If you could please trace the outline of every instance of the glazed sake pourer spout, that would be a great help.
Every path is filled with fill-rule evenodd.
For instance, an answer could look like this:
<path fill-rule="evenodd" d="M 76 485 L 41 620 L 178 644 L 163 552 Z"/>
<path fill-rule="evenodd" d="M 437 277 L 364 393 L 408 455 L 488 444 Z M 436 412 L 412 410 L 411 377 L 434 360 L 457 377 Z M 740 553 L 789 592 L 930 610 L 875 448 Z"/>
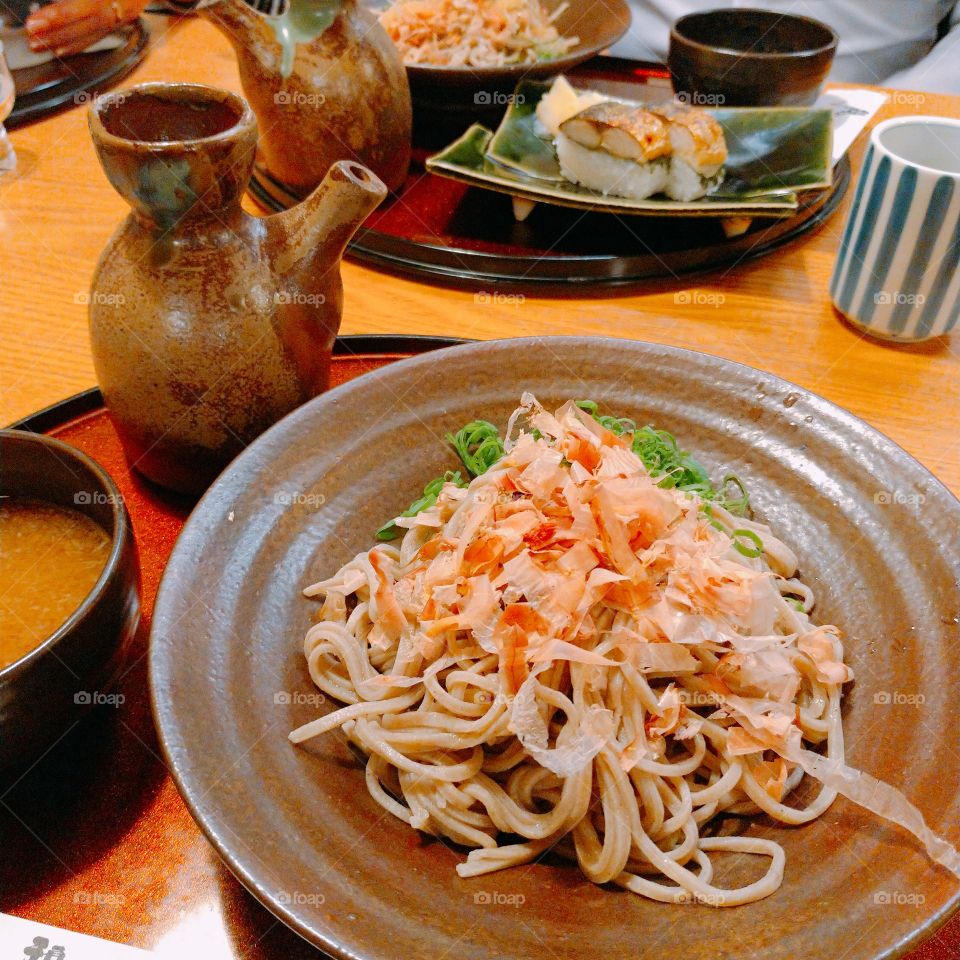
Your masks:
<path fill-rule="evenodd" d="M 412 108 L 408 81 L 401 56 L 374 14 L 362 0 L 200 0 L 197 13 L 217 28 L 229 41 L 235 52 L 244 93 L 259 121 L 261 134 L 258 158 L 258 178 L 264 176 L 290 198 L 303 198 L 320 183 L 329 168 L 338 160 L 355 160 L 372 169 L 393 192 L 400 188 L 406 176 L 411 154 Z"/>
<path fill-rule="evenodd" d="M 90 335 L 97 379 L 131 465 L 157 484 L 185 493 L 201 493 L 222 468 L 260 433 L 291 410 L 328 388 L 331 351 L 342 316 L 341 255 L 361 223 L 386 194 L 386 187 L 371 171 L 352 160 L 333 163 L 320 185 L 299 205 L 268 217 L 252 217 L 240 204 L 251 174 L 257 142 L 257 121 L 247 102 L 235 94 L 196 84 L 152 83 L 98 98 L 91 107 L 88 124 L 104 172 L 132 209 L 106 247 L 95 270 L 89 300 Z"/>
<path fill-rule="evenodd" d="M 275 274 L 302 289 L 324 283 L 325 275 L 332 269 L 338 269 L 342 254 L 364 220 L 386 196 L 386 186 L 373 172 L 356 162 L 339 160 L 329 170 L 318 188 L 302 203 L 283 212 L 265 218 L 270 245 L 269 254 Z"/>

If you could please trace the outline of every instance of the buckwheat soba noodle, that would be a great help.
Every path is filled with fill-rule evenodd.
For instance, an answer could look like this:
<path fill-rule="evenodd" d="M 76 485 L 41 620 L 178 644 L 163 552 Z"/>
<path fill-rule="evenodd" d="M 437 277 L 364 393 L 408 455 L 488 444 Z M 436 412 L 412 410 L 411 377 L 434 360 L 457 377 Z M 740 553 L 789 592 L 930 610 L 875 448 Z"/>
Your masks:
<path fill-rule="evenodd" d="M 900 825 L 922 840 L 930 857 L 960 876 L 960 853 L 929 830 L 920 812 L 896 790 L 845 764 L 840 708 L 843 685 L 852 679 L 837 627 L 812 622 L 813 593 L 796 576 L 797 557 L 763 525 L 746 518 L 747 496 L 734 477 L 717 487 L 669 434 L 599 414 L 592 402 L 568 403 L 551 415 L 526 393 L 502 440 L 493 425 L 477 420 L 450 438 L 469 474 L 451 473 L 428 485 L 421 500 L 379 533 L 381 542 L 305 592 L 324 601 L 303 646 L 316 687 L 346 705 L 295 730 L 289 737 L 298 744 L 338 728 L 367 755 L 366 784 L 375 801 L 411 827 L 473 849 L 456 870 L 465 878 L 533 861 L 550 849 L 568 857 L 595 883 L 612 882 L 655 901 L 733 906 L 762 899 L 779 888 L 785 865 L 784 849 L 771 839 L 717 834 L 717 815 L 767 815 L 786 824 L 802 824 L 821 816 L 839 793 Z M 766 860 L 762 877 L 734 890 L 713 883 L 715 863 L 724 853 L 751 854 Z M 819 781 L 819 791 L 803 809 L 788 801 L 805 774 Z"/>

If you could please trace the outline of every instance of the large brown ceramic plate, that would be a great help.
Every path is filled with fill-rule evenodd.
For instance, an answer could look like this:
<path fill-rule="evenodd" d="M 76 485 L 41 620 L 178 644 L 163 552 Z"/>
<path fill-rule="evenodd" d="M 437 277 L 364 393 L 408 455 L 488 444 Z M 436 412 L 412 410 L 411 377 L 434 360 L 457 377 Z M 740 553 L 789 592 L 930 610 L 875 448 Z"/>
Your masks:
<path fill-rule="evenodd" d="M 956 879 L 928 861 L 914 840 L 842 799 L 814 824 L 791 830 L 759 819 L 748 830 L 782 842 L 788 859 L 783 886 L 769 899 L 736 909 L 663 905 L 590 884 L 571 866 L 551 861 L 464 881 L 453 872 L 464 853 L 418 834 L 384 813 L 366 793 L 362 765 L 338 735 L 329 735 L 311 753 L 287 743 L 287 731 L 333 705 L 315 706 L 300 643 L 317 607 L 300 590 L 371 543 L 375 529 L 407 504 L 428 479 L 455 463 L 441 435 L 477 415 L 502 423 L 525 388 L 548 404 L 590 396 L 611 410 L 671 430 L 713 470 L 734 469 L 749 485 L 757 513 L 797 549 L 804 577 L 818 593 L 817 615 L 845 628 L 848 658 L 858 676 L 844 704 L 849 762 L 904 789 L 921 807 L 933 828 L 960 842 L 960 703 L 955 682 L 960 673 L 960 504 L 915 460 L 864 423 L 803 389 L 746 366 L 678 349 L 615 339 L 548 338 L 470 344 L 407 360 L 344 385 L 292 413 L 240 456 L 199 504 L 173 552 L 155 609 L 151 657 L 153 705 L 169 764 L 189 807 L 221 855 L 252 894 L 303 936 L 337 957 L 368 960 L 529 960 L 680 958 L 687 960 L 886 960 L 900 956 L 945 920 L 960 898 Z M 757 864 L 728 857 L 720 881 L 746 883 Z"/>

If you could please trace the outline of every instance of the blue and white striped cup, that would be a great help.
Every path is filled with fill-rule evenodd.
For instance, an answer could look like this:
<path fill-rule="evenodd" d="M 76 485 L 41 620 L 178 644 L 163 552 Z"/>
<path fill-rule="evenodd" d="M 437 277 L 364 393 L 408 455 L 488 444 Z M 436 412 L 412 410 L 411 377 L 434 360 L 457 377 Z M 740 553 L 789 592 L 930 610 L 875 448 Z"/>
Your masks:
<path fill-rule="evenodd" d="M 921 341 L 950 332 L 960 315 L 960 121 L 939 117 L 916 116 L 891 119 L 877 125 L 872 132 L 831 281 L 830 292 L 834 305 L 851 323 L 874 336 L 897 341 Z"/>

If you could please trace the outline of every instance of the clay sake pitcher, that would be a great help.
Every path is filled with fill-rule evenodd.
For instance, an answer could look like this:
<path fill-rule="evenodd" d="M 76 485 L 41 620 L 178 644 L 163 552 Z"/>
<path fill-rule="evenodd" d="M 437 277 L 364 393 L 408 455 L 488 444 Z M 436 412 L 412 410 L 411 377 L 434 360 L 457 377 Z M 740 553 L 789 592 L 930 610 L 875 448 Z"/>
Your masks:
<path fill-rule="evenodd" d="M 402 185 L 410 162 L 412 115 L 409 85 L 401 56 L 373 13 L 359 0 L 281 0 L 287 7 L 278 17 L 259 13 L 245 0 L 200 0 L 197 12 L 224 33 L 236 52 L 242 88 L 260 123 L 261 136 L 259 165 L 294 196 L 302 197 L 315 187 L 336 160 L 351 159 L 370 167 L 393 192 Z"/>
<path fill-rule="evenodd" d="M 104 249 L 93 276 L 89 305 L 91 345 L 98 381 L 131 465 L 155 483 L 190 495 L 202 492 L 223 467 L 260 433 L 291 410 L 328 388 L 330 356 L 342 313 L 341 254 L 360 224 L 387 193 L 384 184 L 366 168 L 352 161 L 335 162 L 318 188 L 296 207 L 268 217 L 257 218 L 241 210 L 241 201 L 251 173 L 257 140 L 257 121 L 248 104 L 238 95 L 196 84 L 150 83 L 99 98 L 91 106 L 88 125 L 106 177 L 132 209 Z"/>

